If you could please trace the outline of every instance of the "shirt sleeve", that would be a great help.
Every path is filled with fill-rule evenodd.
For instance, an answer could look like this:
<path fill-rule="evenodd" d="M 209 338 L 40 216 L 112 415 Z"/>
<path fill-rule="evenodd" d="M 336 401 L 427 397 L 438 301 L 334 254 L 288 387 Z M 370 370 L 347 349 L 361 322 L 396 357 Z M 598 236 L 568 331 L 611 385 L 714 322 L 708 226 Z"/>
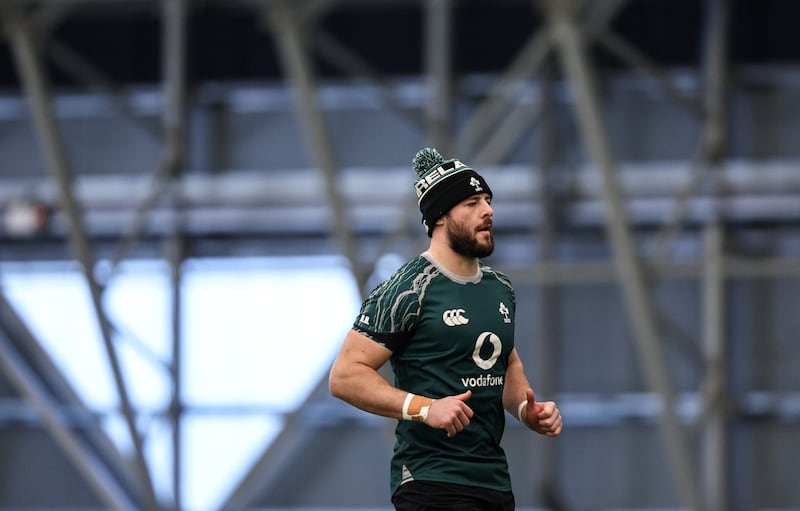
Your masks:
<path fill-rule="evenodd" d="M 396 353 L 402 352 L 410 340 L 416 328 L 421 308 L 423 291 L 434 275 L 429 272 L 405 271 L 401 269 L 389 279 L 376 287 L 362 305 L 358 317 L 354 323 L 353 329 L 381 344 Z"/>

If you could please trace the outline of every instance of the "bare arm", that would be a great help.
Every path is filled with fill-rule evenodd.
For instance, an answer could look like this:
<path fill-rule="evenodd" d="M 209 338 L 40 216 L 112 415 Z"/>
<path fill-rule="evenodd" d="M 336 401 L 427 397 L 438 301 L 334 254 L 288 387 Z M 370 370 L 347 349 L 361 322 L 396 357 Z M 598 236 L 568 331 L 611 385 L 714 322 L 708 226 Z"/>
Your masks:
<path fill-rule="evenodd" d="M 407 393 L 392 386 L 377 370 L 393 355 L 391 351 L 354 330 L 350 330 L 330 371 L 329 382 L 330 391 L 333 396 L 343 400 L 356 407 L 371 413 L 393 418 L 401 418 L 403 403 Z"/>
<path fill-rule="evenodd" d="M 560 412 L 555 403 L 551 401 L 543 402 L 536 402 L 535 395 L 525 374 L 524 368 L 516 349 L 513 349 L 510 355 L 506 373 L 503 397 L 503 406 L 511 415 L 520 419 L 524 425 L 536 432 L 549 436 L 558 436 L 562 430 L 563 422 Z"/>
<path fill-rule="evenodd" d="M 350 330 L 331 369 L 329 377 L 329 387 L 332 395 L 358 408 L 371 413 L 387 417 L 402 419 L 404 404 L 409 393 L 393 386 L 377 371 L 392 355 L 391 351 L 356 331 Z M 431 401 L 432 396 L 425 396 L 429 409 L 424 423 L 432 427 L 446 430 L 449 436 L 454 436 L 468 425 L 473 413 L 466 403 L 472 393 L 468 391 L 455 396 L 444 396 Z"/>
<path fill-rule="evenodd" d="M 519 404 L 527 399 L 526 394 L 527 389 L 531 388 L 530 384 L 526 376 L 522 362 L 515 347 L 509 357 L 506 373 L 503 397 L 503 405 L 506 411 L 514 417 L 518 417 L 517 413 Z"/>

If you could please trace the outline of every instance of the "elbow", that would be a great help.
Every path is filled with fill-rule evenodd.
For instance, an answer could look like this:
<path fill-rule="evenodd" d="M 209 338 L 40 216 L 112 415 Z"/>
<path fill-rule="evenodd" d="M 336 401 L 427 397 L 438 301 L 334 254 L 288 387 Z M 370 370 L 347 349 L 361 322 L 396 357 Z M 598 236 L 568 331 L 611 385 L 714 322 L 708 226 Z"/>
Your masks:
<path fill-rule="evenodd" d="M 336 370 L 335 365 L 329 373 L 328 384 L 329 391 L 332 396 L 340 399 L 344 399 L 342 378 L 341 377 Z"/>

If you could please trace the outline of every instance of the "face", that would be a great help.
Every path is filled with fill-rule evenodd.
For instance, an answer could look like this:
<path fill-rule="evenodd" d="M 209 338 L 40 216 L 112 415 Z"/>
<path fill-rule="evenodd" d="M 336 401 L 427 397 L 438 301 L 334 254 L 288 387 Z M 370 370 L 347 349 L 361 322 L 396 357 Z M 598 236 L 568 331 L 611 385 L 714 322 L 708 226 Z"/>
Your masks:
<path fill-rule="evenodd" d="M 493 252 L 494 246 L 492 231 L 492 224 L 493 210 L 491 206 L 491 197 L 485 193 L 472 196 L 453 207 L 445 216 L 444 224 L 448 241 L 453 251 L 463 256 L 479 258 L 488 256 Z"/>

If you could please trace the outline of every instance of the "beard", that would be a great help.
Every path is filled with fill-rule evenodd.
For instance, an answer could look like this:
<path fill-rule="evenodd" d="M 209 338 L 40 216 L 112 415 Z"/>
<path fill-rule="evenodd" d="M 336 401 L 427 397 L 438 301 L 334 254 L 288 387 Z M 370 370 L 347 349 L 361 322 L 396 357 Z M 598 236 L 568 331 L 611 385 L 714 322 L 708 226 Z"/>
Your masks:
<path fill-rule="evenodd" d="M 447 238 L 452 250 L 458 254 L 467 257 L 479 258 L 486 257 L 492 254 L 494 247 L 493 237 L 491 230 L 482 232 L 488 232 L 489 238 L 487 243 L 481 244 L 478 240 L 475 233 L 470 230 L 462 223 L 457 223 L 450 217 L 447 226 Z"/>

